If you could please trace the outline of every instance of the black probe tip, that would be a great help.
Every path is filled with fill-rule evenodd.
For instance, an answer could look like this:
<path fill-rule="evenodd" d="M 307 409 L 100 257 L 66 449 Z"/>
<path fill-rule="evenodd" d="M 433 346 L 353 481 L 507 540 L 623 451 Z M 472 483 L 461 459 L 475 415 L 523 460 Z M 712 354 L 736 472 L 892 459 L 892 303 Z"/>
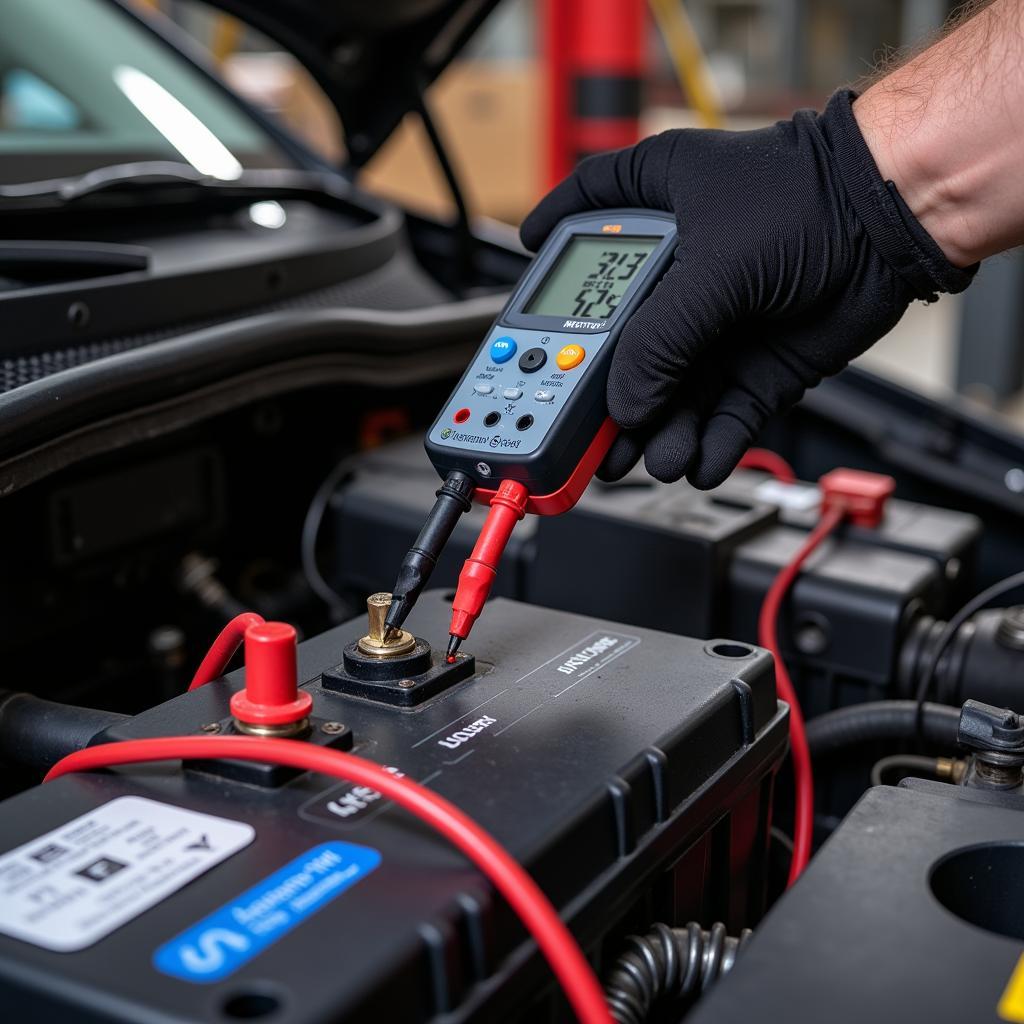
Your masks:
<path fill-rule="evenodd" d="M 450 634 L 446 655 L 446 663 L 451 664 L 455 662 L 457 653 L 463 639 L 454 634 Z"/>
<path fill-rule="evenodd" d="M 406 599 L 404 595 L 392 595 L 392 601 L 385 618 L 385 633 L 397 632 L 401 627 L 406 616 L 404 613 L 405 609 Z"/>

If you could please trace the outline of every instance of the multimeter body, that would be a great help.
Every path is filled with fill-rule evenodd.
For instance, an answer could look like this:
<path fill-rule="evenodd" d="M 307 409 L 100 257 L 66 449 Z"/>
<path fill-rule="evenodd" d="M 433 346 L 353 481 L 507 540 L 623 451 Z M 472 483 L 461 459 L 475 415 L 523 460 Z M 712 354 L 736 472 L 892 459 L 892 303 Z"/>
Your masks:
<path fill-rule="evenodd" d="M 572 215 L 559 222 L 526 271 L 428 433 L 425 449 L 442 477 L 456 469 L 468 474 L 483 491 L 503 480 L 518 481 L 533 495 L 551 495 L 564 487 L 599 436 L 607 416 L 606 382 L 615 345 L 623 326 L 660 279 L 674 252 L 676 225 L 671 214 L 637 209 L 619 209 Z"/>

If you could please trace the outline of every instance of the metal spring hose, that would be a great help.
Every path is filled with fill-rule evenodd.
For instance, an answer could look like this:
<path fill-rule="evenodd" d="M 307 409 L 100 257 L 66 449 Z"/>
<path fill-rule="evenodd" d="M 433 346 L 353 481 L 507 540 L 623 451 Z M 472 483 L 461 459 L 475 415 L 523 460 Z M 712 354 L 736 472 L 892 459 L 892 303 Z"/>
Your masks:
<path fill-rule="evenodd" d="M 682 1011 L 699 994 L 732 968 L 739 951 L 752 932 L 745 928 L 738 937 L 728 937 L 724 923 L 714 923 L 709 931 L 703 931 L 698 923 L 690 922 L 683 928 L 673 928 L 658 922 L 645 936 L 628 936 L 625 949 L 606 974 L 605 993 L 612 1015 L 618 1024 L 644 1024 L 657 1004 L 672 1000 Z"/>

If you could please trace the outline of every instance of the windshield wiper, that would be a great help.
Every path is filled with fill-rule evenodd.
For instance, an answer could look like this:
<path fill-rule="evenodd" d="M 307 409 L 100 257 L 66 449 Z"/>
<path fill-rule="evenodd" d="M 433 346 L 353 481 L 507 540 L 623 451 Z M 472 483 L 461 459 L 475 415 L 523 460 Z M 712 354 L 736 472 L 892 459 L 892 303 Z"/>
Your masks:
<path fill-rule="evenodd" d="M 339 181 L 322 173 L 290 169 L 246 170 L 236 179 L 222 179 L 200 172 L 190 164 L 173 161 L 143 161 L 105 166 L 72 177 L 0 185 L 0 209 L 40 210 L 66 206 L 95 195 L 137 193 L 180 189 L 250 196 L 254 193 L 293 193 L 312 190 L 335 191 Z"/>

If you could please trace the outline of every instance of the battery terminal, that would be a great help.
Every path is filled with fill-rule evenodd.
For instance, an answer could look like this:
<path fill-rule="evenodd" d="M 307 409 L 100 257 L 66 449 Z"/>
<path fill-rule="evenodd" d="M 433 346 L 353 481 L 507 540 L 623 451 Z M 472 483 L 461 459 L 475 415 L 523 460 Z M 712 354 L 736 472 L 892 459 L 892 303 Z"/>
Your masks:
<path fill-rule="evenodd" d="M 368 633 L 358 641 L 358 649 L 366 656 L 381 658 L 393 658 L 407 654 L 415 648 L 416 642 L 412 634 L 401 628 L 389 627 L 385 622 L 392 605 L 393 595 L 389 592 L 376 592 L 367 598 Z"/>

